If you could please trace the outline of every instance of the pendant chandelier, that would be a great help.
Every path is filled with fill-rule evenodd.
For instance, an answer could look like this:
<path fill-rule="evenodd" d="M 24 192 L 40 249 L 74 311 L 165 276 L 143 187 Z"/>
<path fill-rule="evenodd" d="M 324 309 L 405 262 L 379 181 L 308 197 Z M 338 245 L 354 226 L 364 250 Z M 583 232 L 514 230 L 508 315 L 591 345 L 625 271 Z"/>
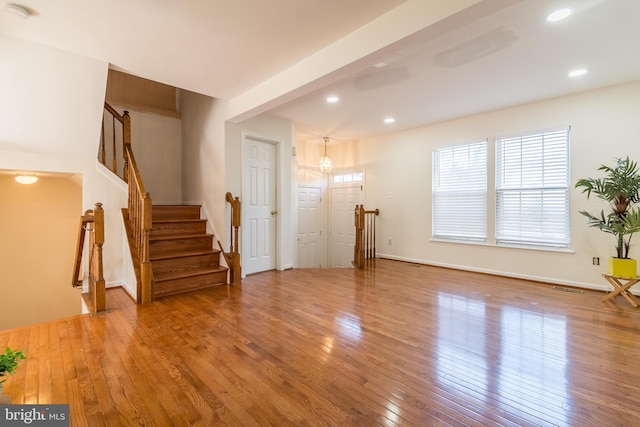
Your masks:
<path fill-rule="evenodd" d="M 332 167 L 332 161 L 327 155 L 327 144 L 329 139 L 328 137 L 324 137 L 324 155 L 323 155 L 318 163 L 318 165 L 322 173 L 327 174 L 331 173 Z"/>

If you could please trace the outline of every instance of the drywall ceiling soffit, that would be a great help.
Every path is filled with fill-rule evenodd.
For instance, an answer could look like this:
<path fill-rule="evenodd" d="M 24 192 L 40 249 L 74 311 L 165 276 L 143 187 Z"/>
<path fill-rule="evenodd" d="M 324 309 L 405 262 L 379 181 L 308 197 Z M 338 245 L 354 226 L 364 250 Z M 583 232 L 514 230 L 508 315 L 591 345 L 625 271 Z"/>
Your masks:
<path fill-rule="evenodd" d="M 634 54 L 640 35 L 640 1 L 632 0 L 524 0 L 512 2 L 483 1 L 476 7 L 460 12 L 435 26 L 440 32 L 436 34 L 428 29 L 412 38 L 411 43 L 392 46 L 384 52 L 386 57 L 378 57 L 356 73 L 273 109 L 270 113 L 294 121 L 299 139 L 315 140 L 327 135 L 344 140 L 385 133 L 534 101 L 640 80 L 640 56 Z M 570 7 L 575 11 L 567 20 L 553 25 L 545 21 L 545 16 L 559 6 Z M 568 79 L 567 72 L 576 67 L 589 67 L 589 74 L 581 79 Z M 338 95 L 341 102 L 331 105 L 323 101 L 330 94 Z M 382 121 L 387 116 L 395 116 L 396 122 L 389 126 Z M 503 4 L 507 7 L 487 8 L 490 4 Z"/>

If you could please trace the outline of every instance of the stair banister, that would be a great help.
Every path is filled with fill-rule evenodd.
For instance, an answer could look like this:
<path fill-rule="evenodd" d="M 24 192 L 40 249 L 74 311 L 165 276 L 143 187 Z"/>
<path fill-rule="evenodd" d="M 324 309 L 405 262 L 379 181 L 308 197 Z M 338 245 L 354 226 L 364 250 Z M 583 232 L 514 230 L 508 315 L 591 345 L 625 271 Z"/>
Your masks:
<path fill-rule="evenodd" d="M 131 119 L 128 112 L 124 111 L 122 115 L 105 101 L 104 106 L 105 114 L 111 115 L 113 136 L 112 140 L 112 149 L 113 158 L 111 166 L 106 156 L 106 148 L 104 126 L 104 118 L 103 122 L 99 159 L 101 163 L 122 179 L 128 184 L 128 198 L 126 216 L 126 221 L 128 225 L 128 232 L 131 236 L 131 251 L 136 274 L 137 296 L 137 303 L 143 303 L 150 302 L 153 298 L 153 278 L 149 250 L 149 241 L 151 230 L 152 208 L 152 200 L 150 194 L 146 192 L 137 166 L 131 145 Z M 124 160 L 122 174 L 118 174 L 117 155 L 116 121 L 122 125 L 122 155 Z"/>
<path fill-rule="evenodd" d="M 131 118 L 128 111 L 124 111 L 122 118 L 123 120 L 123 155 L 124 159 L 123 174 L 125 182 L 129 182 L 128 179 L 130 156 L 132 156 L 131 143 Z M 128 146 L 128 150 L 126 149 Z"/>
<path fill-rule="evenodd" d="M 104 242 L 104 211 L 102 207 L 102 203 L 96 203 L 93 210 L 87 210 L 83 216 L 81 216 L 80 223 L 72 283 L 73 287 L 82 287 L 82 279 L 79 278 L 82 262 L 82 256 L 86 233 L 89 232 L 89 260 L 88 291 L 83 296 L 88 307 L 92 313 L 100 312 L 105 310 L 105 298 L 106 300 L 105 280 L 103 276 L 103 261 L 102 250 Z"/>
<path fill-rule="evenodd" d="M 355 268 L 362 269 L 365 267 L 365 261 L 368 259 L 375 259 L 376 251 L 375 245 L 376 239 L 376 224 L 375 217 L 379 215 L 379 209 L 371 210 L 365 210 L 363 205 L 356 205 L 354 216 L 355 234 L 354 259 L 352 263 Z"/>
<path fill-rule="evenodd" d="M 241 280 L 241 268 L 239 246 L 239 228 L 241 224 L 241 203 L 239 197 L 235 197 L 228 191 L 225 196 L 225 201 L 231 205 L 230 241 L 230 252 L 225 252 L 222 246 L 218 241 L 218 243 L 225 259 L 230 270 L 230 284 L 239 283 Z"/>
<path fill-rule="evenodd" d="M 153 294 L 153 280 L 151 268 L 149 249 L 149 239 L 151 230 L 152 208 L 152 200 L 150 194 L 145 191 L 130 144 L 130 129 L 129 131 L 129 143 L 124 148 L 127 168 L 128 196 L 128 218 L 131 229 L 136 254 L 139 265 L 140 277 L 137 284 L 137 302 L 142 303 L 151 302 Z M 125 142 L 127 140 L 125 132 Z"/>
<path fill-rule="evenodd" d="M 126 182 L 128 178 L 128 167 L 129 159 L 124 148 L 131 143 L 131 135 L 130 116 L 127 110 L 121 115 L 110 105 L 105 102 L 104 107 L 105 113 L 102 124 L 100 145 L 98 158 L 101 163 L 115 174 Z M 111 130 L 112 134 L 110 143 L 111 147 L 109 153 L 107 151 L 107 146 L 105 128 L 105 120 L 110 116 L 111 120 Z M 121 136 L 122 143 L 123 169 L 121 174 L 118 168 L 118 155 L 119 149 L 117 137 L 121 128 Z"/>

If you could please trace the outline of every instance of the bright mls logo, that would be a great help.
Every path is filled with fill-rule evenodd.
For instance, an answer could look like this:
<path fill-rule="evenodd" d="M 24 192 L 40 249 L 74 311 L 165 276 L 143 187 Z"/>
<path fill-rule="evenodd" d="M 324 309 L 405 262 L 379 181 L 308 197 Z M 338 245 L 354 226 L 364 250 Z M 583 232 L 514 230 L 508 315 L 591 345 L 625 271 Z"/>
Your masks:
<path fill-rule="evenodd" d="M 47 427 L 69 427 L 69 405 L 59 404 L 54 405 L 6 405 L 0 406 L 0 426 L 20 426 L 29 425 Z"/>

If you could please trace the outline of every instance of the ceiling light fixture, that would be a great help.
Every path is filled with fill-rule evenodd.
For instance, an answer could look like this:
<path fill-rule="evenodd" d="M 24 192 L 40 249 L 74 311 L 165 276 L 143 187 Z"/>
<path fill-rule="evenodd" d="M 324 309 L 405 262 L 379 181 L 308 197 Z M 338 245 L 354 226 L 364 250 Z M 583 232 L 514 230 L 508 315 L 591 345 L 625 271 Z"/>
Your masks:
<path fill-rule="evenodd" d="M 335 96 L 328 96 L 326 99 L 327 102 L 330 103 L 337 103 L 339 101 L 339 97 Z"/>
<path fill-rule="evenodd" d="M 4 5 L 3 8 L 5 11 L 23 19 L 27 19 L 30 15 L 29 11 L 24 7 L 19 5 L 9 3 Z"/>
<path fill-rule="evenodd" d="M 562 20 L 566 18 L 572 13 L 571 9 L 565 8 L 554 11 L 548 15 L 547 14 L 546 21 L 549 22 L 556 22 Z"/>
<path fill-rule="evenodd" d="M 586 69 L 578 69 L 571 71 L 568 75 L 573 78 L 576 77 L 582 76 L 586 74 L 587 74 L 588 70 Z"/>
<path fill-rule="evenodd" d="M 323 155 L 318 163 L 320 170 L 323 174 L 328 174 L 331 172 L 332 168 L 332 161 L 327 155 L 327 144 L 329 139 L 328 137 L 324 137 L 324 155 Z"/>
<path fill-rule="evenodd" d="M 16 175 L 15 179 L 18 183 L 25 184 L 25 185 L 32 184 L 38 181 L 38 177 L 36 175 L 30 174 L 19 174 L 21 175 Z"/>
<path fill-rule="evenodd" d="M 384 123 L 389 124 L 396 122 L 394 121 L 396 120 L 392 117 L 387 117 L 384 119 Z"/>

